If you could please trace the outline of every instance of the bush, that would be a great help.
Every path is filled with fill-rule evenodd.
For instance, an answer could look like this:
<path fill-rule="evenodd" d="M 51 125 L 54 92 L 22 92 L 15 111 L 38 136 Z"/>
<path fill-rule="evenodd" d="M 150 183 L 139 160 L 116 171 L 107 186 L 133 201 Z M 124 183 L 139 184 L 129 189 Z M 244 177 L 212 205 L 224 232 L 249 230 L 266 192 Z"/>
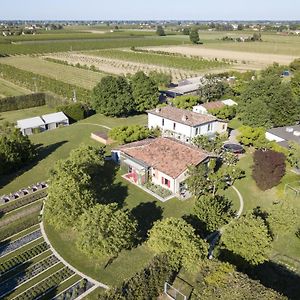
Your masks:
<path fill-rule="evenodd" d="M 281 179 L 285 174 L 286 167 L 285 164 L 285 155 L 282 153 L 276 152 L 272 150 L 265 150 L 267 151 L 260 150 L 256 150 L 254 154 L 254 162 L 253 171 L 252 175 L 258 187 L 262 190 L 266 190 L 278 185 Z"/>
<path fill-rule="evenodd" d="M 123 284 L 114 290 L 112 289 L 104 295 L 98 295 L 98 299 L 102 300 L 119 299 L 156 299 L 163 290 L 164 284 L 167 281 L 173 281 L 175 274 L 169 264 L 167 256 L 162 255 L 154 257 L 150 264 L 143 269 L 128 280 L 123 282 Z"/>
<path fill-rule="evenodd" d="M 84 105 L 80 103 L 73 103 L 67 105 L 57 106 L 56 109 L 57 111 L 61 111 L 65 114 L 67 115 L 71 122 L 73 122 L 81 120 L 85 118 L 86 114 L 86 109 Z"/>
<path fill-rule="evenodd" d="M 145 127 L 140 125 L 131 125 L 127 126 L 121 126 L 113 128 L 109 133 L 109 137 L 121 143 L 128 143 L 145 139 L 151 135 L 152 131 Z"/>
<path fill-rule="evenodd" d="M 46 103 L 45 98 L 46 98 L 44 93 L 37 93 L 33 94 L 25 95 L 9 97 L 0 99 L 0 112 L 2 112 L 16 110 L 34 107 L 41 106 L 45 105 Z"/>
<path fill-rule="evenodd" d="M 170 101 L 178 108 L 192 110 L 193 106 L 197 105 L 199 102 L 200 101 L 199 96 L 185 95 L 181 96 L 178 96 Z"/>

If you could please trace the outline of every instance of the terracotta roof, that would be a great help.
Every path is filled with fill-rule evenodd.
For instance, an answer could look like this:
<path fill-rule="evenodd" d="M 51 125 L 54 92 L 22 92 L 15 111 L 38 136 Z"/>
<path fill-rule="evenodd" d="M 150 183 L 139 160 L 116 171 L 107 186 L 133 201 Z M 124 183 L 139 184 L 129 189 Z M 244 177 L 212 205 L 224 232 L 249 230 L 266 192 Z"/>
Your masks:
<path fill-rule="evenodd" d="M 216 101 L 212 102 L 208 102 L 201 105 L 203 107 L 207 110 L 215 109 L 219 109 L 225 106 L 225 104 L 221 101 Z"/>
<path fill-rule="evenodd" d="M 195 126 L 203 124 L 217 120 L 214 116 L 209 115 L 205 115 L 182 109 L 170 106 L 166 106 L 164 107 L 158 108 L 148 111 L 148 113 L 159 116 L 163 118 L 169 119 L 176 122 L 184 124 L 190 126 Z"/>
<path fill-rule="evenodd" d="M 160 138 L 152 139 L 148 139 L 138 142 L 131 143 L 120 147 L 119 148 L 123 153 L 156 169 L 173 178 L 176 178 L 184 172 L 189 165 L 197 165 L 206 159 L 211 156 L 211 155 L 203 150 L 190 145 L 184 144 L 178 141 L 168 138 L 164 138 Z"/>

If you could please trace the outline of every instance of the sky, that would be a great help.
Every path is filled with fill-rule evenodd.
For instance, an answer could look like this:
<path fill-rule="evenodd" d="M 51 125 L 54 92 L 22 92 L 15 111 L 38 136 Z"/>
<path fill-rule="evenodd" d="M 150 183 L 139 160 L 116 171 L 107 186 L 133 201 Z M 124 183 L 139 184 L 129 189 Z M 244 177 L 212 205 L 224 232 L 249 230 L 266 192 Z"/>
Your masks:
<path fill-rule="evenodd" d="M 151 20 L 239 20 L 300 20 L 300 0 L 104 0 L 4 0 L 0 0 L 0 20 L 10 20 L 14 19 L 23 20 Z"/>

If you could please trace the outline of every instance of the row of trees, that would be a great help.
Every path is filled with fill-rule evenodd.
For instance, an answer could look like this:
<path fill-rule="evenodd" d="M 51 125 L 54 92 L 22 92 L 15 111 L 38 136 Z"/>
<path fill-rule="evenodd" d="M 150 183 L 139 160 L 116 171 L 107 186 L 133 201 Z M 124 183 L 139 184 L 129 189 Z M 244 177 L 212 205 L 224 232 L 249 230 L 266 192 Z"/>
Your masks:
<path fill-rule="evenodd" d="M 97 112 L 105 115 L 118 117 L 123 116 L 127 116 L 135 112 L 140 113 L 153 108 L 159 103 L 159 98 L 158 87 L 154 80 L 146 75 L 142 72 L 137 72 L 136 74 L 127 78 L 121 76 L 117 77 L 109 76 L 103 77 L 99 84 L 94 89 L 92 103 L 94 108 Z"/>

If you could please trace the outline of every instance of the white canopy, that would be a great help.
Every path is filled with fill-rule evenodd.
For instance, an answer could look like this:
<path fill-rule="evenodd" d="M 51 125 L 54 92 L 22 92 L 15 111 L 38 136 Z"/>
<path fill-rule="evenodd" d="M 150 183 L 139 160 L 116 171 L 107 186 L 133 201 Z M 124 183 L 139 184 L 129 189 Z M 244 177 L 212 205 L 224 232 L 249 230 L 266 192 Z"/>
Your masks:
<path fill-rule="evenodd" d="M 41 117 L 35 117 L 26 119 L 18 120 L 17 123 L 17 127 L 21 129 L 33 128 L 37 128 L 41 126 L 44 126 L 45 124 Z"/>
<path fill-rule="evenodd" d="M 68 120 L 68 117 L 62 112 L 56 112 L 58 113 L 54 113 L 43 115 L 42 114 L 42 118 L 45 122 L 45 124 L 56 123 L 62 122 Z"/>

